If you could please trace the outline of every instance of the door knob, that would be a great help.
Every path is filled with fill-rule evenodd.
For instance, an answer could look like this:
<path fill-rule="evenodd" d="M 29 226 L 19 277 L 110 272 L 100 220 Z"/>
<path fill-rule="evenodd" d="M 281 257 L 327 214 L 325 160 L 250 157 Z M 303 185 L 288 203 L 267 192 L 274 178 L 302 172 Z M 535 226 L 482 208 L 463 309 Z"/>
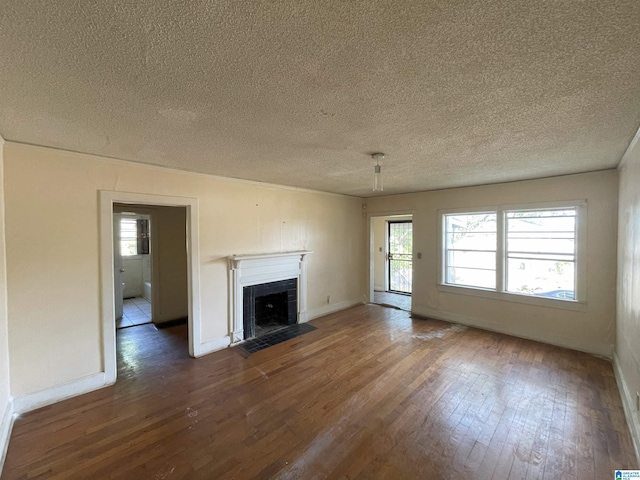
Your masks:
<path fill-rule="evenodd" d="M 125 271 L 124 267 L 123 269 L 122 267 L 119 271 L 121 272 L 119 273 L 124 273 Z"/>

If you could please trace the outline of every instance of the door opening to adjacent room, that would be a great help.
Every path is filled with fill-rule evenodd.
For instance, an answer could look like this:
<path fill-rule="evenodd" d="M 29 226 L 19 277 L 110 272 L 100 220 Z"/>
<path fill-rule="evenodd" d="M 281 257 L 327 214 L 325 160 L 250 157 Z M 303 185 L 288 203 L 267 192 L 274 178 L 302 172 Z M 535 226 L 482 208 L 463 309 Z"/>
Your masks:
<path fill-rule="evenodd" d="M 127 346 L 125 355 L 121 355 L 118 360 L 119 368 L 131 364 L 144 364 L 157 356 L 155 348 L 158 336 L 172 338 L 170 344 L 185 356 L 188 350 L 188 297 L 187 214 L 186 207 L 155 205 L 113 203 L 113 214 L 114 306 L 115 326 L 118 340 Z"/>
<path fill-rule="evenodd" d="M 151 273 L 153 269 L 150 247 L 151 239 L 151 214 L 138 212 L 130 206 L 120 205 L 114 205 L 113 219 L 114 223 L 114 277 L 115 311 L 116 328 L 120 329 L 152 322 L 152 284 Z"/>

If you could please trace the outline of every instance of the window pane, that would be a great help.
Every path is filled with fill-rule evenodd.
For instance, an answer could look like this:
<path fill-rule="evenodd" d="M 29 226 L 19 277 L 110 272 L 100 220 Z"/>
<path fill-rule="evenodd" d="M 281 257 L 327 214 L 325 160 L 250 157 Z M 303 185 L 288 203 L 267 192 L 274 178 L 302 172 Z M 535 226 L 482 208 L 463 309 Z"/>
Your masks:
<path fill-rule="evenodd" d="M 575 260 L 575 256 L 572 254 L 552 254 L 544 253 L 540 254 L 528 253 L 508 253 L 507 256 L 510 259 L 530 259 L 547 260 L 551 260 L 567 262 L 572 262 Z"/>
<path fill-rule="evenodd" d="M 570 208 L 558 209 L 536 210 L 512 210 L 507 212 L 507 218 L 525 218 L 529 217 L 533 218 L 550 217 L 575 217 L 576 213 L 576 207 L 568 207 Z"/>
<path fill-rule="evenodd" d="M 465 249 L 470 247 L 479 250 L 495 250 L 496 242 L 496 233 L 451 232 L 446 235 L 447 247 L 455 249 Z"/>
<path fill-rule="evenodd" d="M 575 229 L 575 216 L 567 217 L 547 217 L 543 216 L 546 212 L 541 212 L 541 217 L 512 218 L 508 216 L 507 219 L 510 231 L 529 232 L 536 232 L 540 231 L 553 232 L 573 232 Z"/>
<path fill-rule="evenodd" d="M 121 255 L 124 256 L 128 256 L 137 255 L 137 244 L 136 240 L 121 240 Z"/>
<path fill-rule="evenodd" d="M 530 211 L 510 211 L 506 213 L 506 233 L 507 237 L 506 248 L 506 291 L 515 293 L 573 300 L 575 299 L 575 257 L 576 249 L 575 234 L 577 208 L 566 208 L 565 209 Z"/>
<path fill-rule="evenodd" d="M 446 232 L 467 232 L 471 233 L 478 232 L 496 232 L 496 219 L 497 217 L 495 213 L 477 213 L 472 214 L 462 214 L 446 215 Z"/>
<path fill-rule="evenodd" d="M 128 256 L 137 255 L 137 223 L 135 218 L 122 218 L 120 221 L 120 229 L 121 251 L 121 256 Z"/>
<path fill-rule="evenodd" d="M 466 286 L 496 289 L 496 283 L 497 214 L 495 212 L 481 212 L 483 213 L 460 214 L 445 215 L 445 283 Z"/>
<path fill-rule="evenodd" d="M 568 262 L 527 259 L 508 259 L 507 264 L 507 291 L 509 292 L 553 298 L 560 298 L 573 300 L 575 296 L 574 287 L 574 262 Z"/>
<path fill-rule="evenodd" d="M 558 253 L 573 254 L 575 251 L 575 243 L 573 238 L 569 239 L 563 238 L 513 238 L 511 234 L 509 234 L 507 242 L 507 248 L 509 252 L 547 253 Z"/>
<path fill-rule="evenodd" d="M 462 251 L 449 251 L 448 265 L 451 267 L 460 267 L 493 270 L 495 273 L 496 260 L 496 256 L 495 252 L 487 252 L 469 251 L 466 250 Z"/>
<path fill-rule="evenodd" d="M 496 278 L 495 271 L 470 268 L 450 267 L 447 270 L 447 275 L 446 283 L 464 286 L 495 289 L 496 285 Z"/>

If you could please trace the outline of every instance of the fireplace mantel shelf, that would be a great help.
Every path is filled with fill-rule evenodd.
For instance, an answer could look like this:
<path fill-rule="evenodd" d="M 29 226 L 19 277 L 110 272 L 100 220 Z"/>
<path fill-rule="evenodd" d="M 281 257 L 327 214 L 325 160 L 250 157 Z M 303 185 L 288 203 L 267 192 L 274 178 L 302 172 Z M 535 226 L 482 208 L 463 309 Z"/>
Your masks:
<path fill-rule="evenodd" d="M 303 251 L 295 251 L 275 253 L 263 254 L 253 254 L 235 255 L 231 255 L 230 258 L 235 261 L 256 259 L 269 258 L 281 257 L 297 255 L 304 255 L 313 253 L 313 251 L 301 250 Z"/>

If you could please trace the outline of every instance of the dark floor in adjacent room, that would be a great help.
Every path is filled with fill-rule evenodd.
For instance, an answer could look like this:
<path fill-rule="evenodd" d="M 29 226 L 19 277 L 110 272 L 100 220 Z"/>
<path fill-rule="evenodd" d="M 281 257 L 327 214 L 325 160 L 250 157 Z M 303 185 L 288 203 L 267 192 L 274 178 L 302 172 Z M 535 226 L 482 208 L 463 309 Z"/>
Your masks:
<path fill-rule="evenodd" d="M 407 312 L 367 304 L 311 321 L 318 329 L 244 357 L 229 348 L 195 360 L 188 356 L 186 325 L 159 330 L 148 324 L 118 331 L 118 380 L 115 385 L 23 415 L 15 422 L 2 479 L 48 478 L 207 479 L 267 479 L 376 478 L 399 479 L 561 479 L 584 480 L 613 478 L 614 469 L 638 469 L 610 362 L 587 354 L 434 320 L 412 319 Z"/>

